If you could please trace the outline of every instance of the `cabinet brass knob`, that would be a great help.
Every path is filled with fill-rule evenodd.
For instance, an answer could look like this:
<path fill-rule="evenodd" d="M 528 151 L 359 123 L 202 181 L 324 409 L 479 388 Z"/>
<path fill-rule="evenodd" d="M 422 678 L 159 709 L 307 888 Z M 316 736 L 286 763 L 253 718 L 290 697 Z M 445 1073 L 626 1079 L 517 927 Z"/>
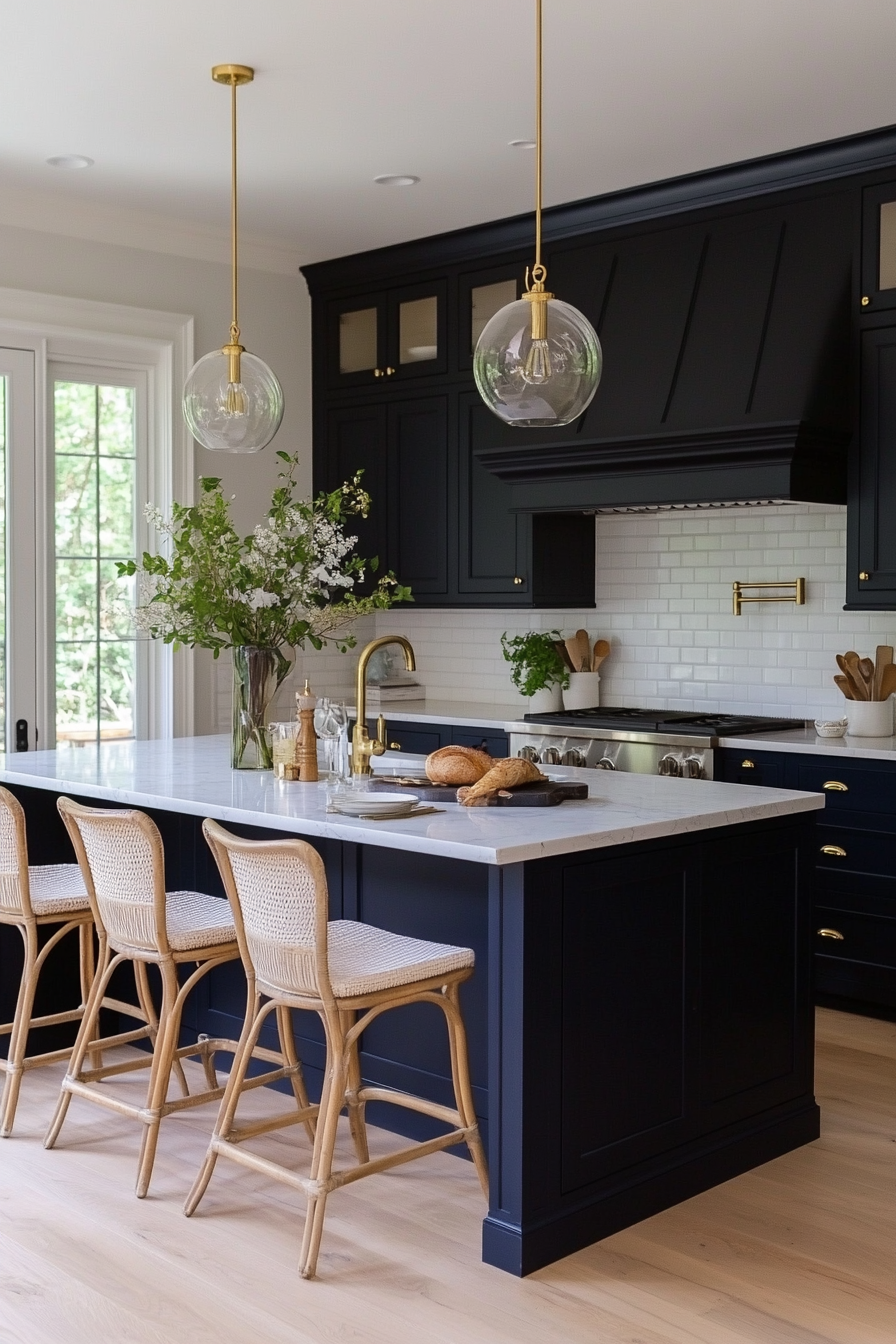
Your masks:
<path fill-rule="evenodd" d="M 385 370 L 385 375 L 390 376 L 394 375 L 395 371 L 395 367 L 387 366 Z"/>
<path fill-rule="evenodd" d="M 868 581 L 871 576 L 869 572 L 865 571 L 861 571 L 859 574 L 859 581 Z"/>
<path fill-rule="evenodd" d="M 841 782 L 836 780 L 831 780 L 824 782 L 823 789 L 827 791 L 848 792 L 848 786 Z"/>
<path fill-rule="evenodd" d="M 398 751 L 402 750 L 401 744 L 397 742 L 391 742 L 388 744 L 390 750 Z"/>
<path fill-rule="evenodd" d="M 845 941 L 844 936 L 840 931 L 830 928 L 821 928 L 817 930 L 817 936 L 838 941 Z"/>
<path fill-rule="evenodd" d="M 861 306 L 865 307 L 869 306 L 871 301 L 869 296 L 862 296 L 861 301 Z"/>
<path fill-rule="evenodd" d="M 375 378 L 379 378 L 384 376 L 384 371 L 378 367 L 373 370 Z"/>
<path fill-rule="evenodd" d="M 751 769 L 755 768 L 755 762 L 749 759 L 744 759 L 741 763 L 741 769 Z"/>
<path fill-rule="evenodd" d="M 519 586 L 523 585 L 524 581 L 523 577 L 515 576 L 513 580 L 514 585 Z"/>
<path fill-rule="evenodd" d="M 825 855 L 835 857 L 847 857 L 847 853 L 842 847 L 835 845 L 824 845 L 820 847 L 820 852 Z"/>

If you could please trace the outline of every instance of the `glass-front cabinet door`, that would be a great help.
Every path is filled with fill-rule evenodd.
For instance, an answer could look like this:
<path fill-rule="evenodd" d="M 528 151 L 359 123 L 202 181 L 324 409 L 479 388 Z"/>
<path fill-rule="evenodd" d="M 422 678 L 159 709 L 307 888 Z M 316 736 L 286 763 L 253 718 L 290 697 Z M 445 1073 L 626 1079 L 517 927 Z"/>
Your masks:
<path fill-rule="evenodd" d="M 442 374 L 447 371 L 447 285 L 442 281 L 389 291 L 388 307 L 389 319 L 388 360 L 385 376 L 388 381 L 407 378 Z"/>
<path fill-rule="evenodd" d="M 896 308 L 896 181 L 884 185 L 866 189 L 863 195 L 863 230 L 861 311 L 867 313 Z"/>
<path fill-rule="evenodd" d="M 328 358 L 330 386 L 383 385 L 409 377 L 444 373 L 447 368 L 447 320 L 446 287 L 443 281 L 367 295 L 348 301 L 334 301 L 329 307 Z"/>
<path fill-rule="evenodd" d="M 488 322 L 499 310 L 520 297 L 525 266 L 523 262 L 460 276 L 459 286 L 458 323 L 458 367 L 463 370 L 472 369 L 473 356 L 478 339 Z"/>

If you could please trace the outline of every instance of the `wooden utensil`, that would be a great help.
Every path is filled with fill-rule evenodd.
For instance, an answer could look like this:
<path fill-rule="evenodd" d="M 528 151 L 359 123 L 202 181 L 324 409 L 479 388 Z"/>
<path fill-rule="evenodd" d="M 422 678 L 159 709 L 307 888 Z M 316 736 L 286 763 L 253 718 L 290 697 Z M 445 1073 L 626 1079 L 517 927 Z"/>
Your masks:
<path fill-rule="evenodd" d="M 564 641 L 564 643 L 573 673 L 580 671 L 580 658 L 578 645 L 578 641 L 576 637 L 567 637 Z"/>
<path fill-rule="evenodd" d="M 566 667 L 570 671 L 575 671 L 576 669 L 568 651 L 564 640 L 553 641 L 555 649 Z"/>
<path fill-rule="evenodd" d="M 859 674 L 862 678 L 867 690 L 867 698 L 870 700 L 874 699 L 873 692 L 873 686 L 875 666 L 870 658 L 860 658 L 858 665 Z"/>
<path fill-rule="evenodd" d="M 881 700 L 885 698 L 881 693 L 883 674 L 886 667 L 893 664 L 894 646 L 876 646 L 874 676 L 872 690 L 872 699 Z"/>
<path fill-rule="evenodd" d="M 846 699 L 852 701 L 855 699 L 849 679 L 845 675 L 839 674 L 835 674 L 833 679 L 835 683 L 841 691 Z"/>
<path fill-rule="evenodd" d="M 859 701 L 867 700 L 867 693 L 864 681 L 858 670 L 859 655 L 854 651 L 850 651 L 845 654 L 836 656 L 837 665 L 849 682 L 853 692 L 853 699 Z"/>
<path fill-rule="evenodd" d="M 590 637 L 585 629 L 578 629 L 575 638 L 576 638 L 578 649 L 578 664 L 579 670 L 583 672 L 591 670 L 592 653 Z"/>
<path fill-rule="evenodd" d="M 888 699 L 891 694 L 896 693 L 896 664 L 890 663 L 884 667 L 882 674 L 879 699 L 884 700 Z"/>
<path fill-rule="evenodd" d="M 595 672 L 599 670 L 601 664 L 610 653 L 610 643 L 605 639 L 599 639 L 595 643 L 592 655 L 591 670 Z"/>

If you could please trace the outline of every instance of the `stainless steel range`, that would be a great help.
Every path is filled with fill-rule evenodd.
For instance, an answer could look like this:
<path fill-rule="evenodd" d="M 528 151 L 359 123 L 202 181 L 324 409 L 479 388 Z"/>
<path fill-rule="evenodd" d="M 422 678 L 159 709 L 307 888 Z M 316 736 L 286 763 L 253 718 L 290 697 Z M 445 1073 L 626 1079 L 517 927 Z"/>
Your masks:
<path fill-rule="evenodd" d="M 680 711 L 604 707 L 524 716 L 524 722 L 509 726 L 510 753 L 544 765 L 563 765 L 699 779 L 712 779 L 712 750 L 722 737 L 805 727 L 804 720 L 721 714 L 698 714 Z"/>

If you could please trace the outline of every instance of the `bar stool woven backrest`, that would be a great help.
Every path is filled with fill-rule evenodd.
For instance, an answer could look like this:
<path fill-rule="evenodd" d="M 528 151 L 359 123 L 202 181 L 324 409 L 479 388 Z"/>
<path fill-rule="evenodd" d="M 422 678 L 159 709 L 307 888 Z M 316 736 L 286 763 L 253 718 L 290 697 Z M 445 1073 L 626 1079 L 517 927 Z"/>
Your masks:
<path fill-rule="evenodd" d="M 28 871 L 27 847 L 24 814 L 17 799 L 6 788 L 0 788 L 0 912 L 7 914 L 21 914 L 26 917 L 32 917 Z"/>
<path fill-rule="evenodd" d="M 105 930 L 112 946 L 168 953 L 163 847 L 159 832 L 150 818 L 137 810 L 108 810 L 83 807 L 66 798 L 59 798 L 58 806 L 75 848 L 98 928 Z"/>
<path fill-rule="evenodd" d="M 327 961 L 328 892 L 324 865 L 318 853 L 300 838 L 280 841 L 241 841 L 207 819 L 202 828 L 218 862 L 233 909 L 241 955 L 262 985 L 287 994 L 316 996 L 328 1005 L 334 1002 Z"/>

